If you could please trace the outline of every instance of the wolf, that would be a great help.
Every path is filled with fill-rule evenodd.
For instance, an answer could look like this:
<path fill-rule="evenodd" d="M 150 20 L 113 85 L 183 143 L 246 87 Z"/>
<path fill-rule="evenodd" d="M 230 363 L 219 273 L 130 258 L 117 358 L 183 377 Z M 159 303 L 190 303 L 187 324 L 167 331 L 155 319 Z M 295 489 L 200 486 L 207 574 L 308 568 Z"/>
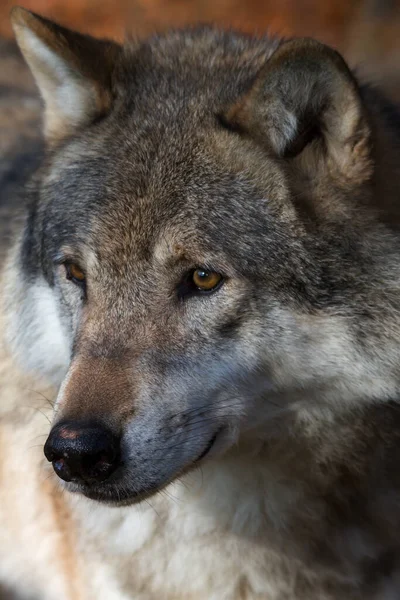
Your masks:
<path fill-rule="evenodd" d="M 400 116 L 379 90 L 358 80 L 338 52 L 314 40 L 255 37 L 205 26 L 167 32 L 121 45 L 72 31 L 21 8 L 13 8 L 12 21 L 18 45 L 37 85 L 41 100 L 17 49 L 10 43 L 2 45 L 0 201 L 1 222 L 0 471 L 0 586 L 2 597 L 37 600 L 390 600 L 400 598 L 400 171 Z"/>

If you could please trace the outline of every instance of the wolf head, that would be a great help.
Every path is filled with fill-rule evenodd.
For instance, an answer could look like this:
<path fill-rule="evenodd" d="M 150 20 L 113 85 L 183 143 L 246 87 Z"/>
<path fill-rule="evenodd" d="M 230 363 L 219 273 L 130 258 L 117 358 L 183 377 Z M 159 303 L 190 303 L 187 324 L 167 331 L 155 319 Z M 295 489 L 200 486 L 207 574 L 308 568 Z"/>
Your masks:
<path fill-rule="evenodd" d="M 26 367 L 51 377 L 60 385 L 54 428 L 46 445 L 46 454 L 70 489 L 105 502 L 133 502 L 153 493 L 184 472 L 245 439 L 268 439 L 282 415 L 289 413 L 310 423 L 361 404 L 394 397 L 398 387 L 398 263 L 393 234 L 383 223 L 376 202 L 386 185 L 377 158 L 384 139 L 377 131 L 376 116 L 342 58 L 333 50 L 312 40 L 269 41 L 205 28 L 172 33 L 123 46 L 75 33 L 21 9 L 13 9 L 15 34 L 44 99 L 44 126 L 48 150 L 38 177 L 29 217 L 17 252 L 18 274 L 8 293 L 16 316 L 10 337 L 14 350 Z"/>

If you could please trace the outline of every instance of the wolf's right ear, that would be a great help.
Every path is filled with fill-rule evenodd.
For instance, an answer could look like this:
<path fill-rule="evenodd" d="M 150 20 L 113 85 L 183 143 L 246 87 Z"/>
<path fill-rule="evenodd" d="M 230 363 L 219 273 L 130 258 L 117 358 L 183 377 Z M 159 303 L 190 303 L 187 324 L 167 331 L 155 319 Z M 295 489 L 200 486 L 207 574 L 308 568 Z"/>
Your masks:
<path fill-rule="evenodd" d="M 68 136 L 108 111 L 112 102 L 111 79 L 114 65 L 121 48 L 118 44 L 110 41 L 96 39 L 67 29 L 20 7 L 14 7 L 11 12 L 11 20 L 18 44 L 33 74 L 45 103 L 44 125 L 46 138 L 52 144 Z"/>

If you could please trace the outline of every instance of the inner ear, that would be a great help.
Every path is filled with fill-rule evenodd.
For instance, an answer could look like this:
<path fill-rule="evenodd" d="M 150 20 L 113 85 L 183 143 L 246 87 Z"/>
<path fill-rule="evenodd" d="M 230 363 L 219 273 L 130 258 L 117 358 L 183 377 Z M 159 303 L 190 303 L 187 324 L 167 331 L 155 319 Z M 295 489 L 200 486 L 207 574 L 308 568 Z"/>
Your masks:
<path fill-rule="evenodd" d="M 265 64 L 252 87 L 226 114 L 226 120 L 239 130 L 251 136 L 279 157 L 290 158 L 297 156 L 316 139 L 320 141 L 318 150 L 330 167 L 346 177 L 359 179 L 370 175 L 370 129 L 356 80 L 343 59 L 336 51 L 314 40 L 306 39 L 296 39 L 283 43 Z"/>
<path fill-rule="evenodd" d="M 17 41 L 37 83 L 45 104 L 44 124 L 46 137 L 52 143 L 74 133 L 108 111 L 112 102 L 112 75 L 121 47 L 112 41 L 96 39 L 70 30 L 19 7 L 14 7 L 11 13 L 11 18 Z"/>
<path fill-rule="evenodd" d="M 298 124 L 297 132 L 292 141 L 288 141 L 282 155 L 285 158 L 293 158 L 300 154 L 304 149 L 307 146 L 314 140 L 322 138 L 322 128 L 318 118 L 316 118 L 312 115 L 305 115 Z"/>

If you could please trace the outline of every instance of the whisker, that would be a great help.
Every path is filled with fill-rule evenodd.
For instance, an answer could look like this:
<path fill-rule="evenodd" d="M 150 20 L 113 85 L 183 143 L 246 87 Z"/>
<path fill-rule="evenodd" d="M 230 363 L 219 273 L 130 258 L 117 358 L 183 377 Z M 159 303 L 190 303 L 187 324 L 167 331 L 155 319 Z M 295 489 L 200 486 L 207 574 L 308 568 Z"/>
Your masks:
<path fill-rule="evenodd" d="M 171 415 L 171 418 L 174 418 L 182 416 L 182 415 L 187 416 L 194 412 L 199 411 L 199 412 L 204 409 L 210 408 L 210 402 L 207 403 L 199 406 L 193 407 L 190 409 L 186 409 L 184 410 Z M 232 400 L 237 401 L 243 398 L 239 395 L 237 398 L 233 397 Z M 229 406 L 231 403 L 227 404 L 229 405 L 220 404 L 219 407 L 224 408 L 225 406 Z"/>
<path fill-rule="evenodd" d="M 144 499 L 144 503 L 145 501 L 154 511 L 158 517 L 160 520 L 161 518 L 161 517 L 157 510 L 154 507 L 149 501 L 148 499 Z"/>
<path fill-rule="evenodd" d="M 28 388 L 27 387 L 28 391 L 29 391 L 37 394 L 47 401 L 46 402 L 50 405 L 51 408 L 54 408 L 55 401 L 52 401 L 48 398 L 41 392 L 40 391 Z"/>
<path fill-rule="evenodd" d="M 200 439 L 204 439 L 204 436 L 200 434 L 187 438 L 186 438 L 176 444 L 174 444 L 168 447 L 164 447 L 155 449 L 155 452 L 165 452 L 178 448 L 182 447 L 189 442 Z"/>
<path fill-rule="evenodd" d="M 165 496 L 169 499 L 173 501 L 177 506 L 180 501 L 181 503 L 181 499 L 174 497 L 167 489 L 163 489 L 159 491 L 160 494 Z"/>
<path fill-rule="evenodd" d="M 38 438 L 43 437 L 47 437 L 48 435 L 48 433 L 43 433 L 45 434 L 39 434 L 32 439 L 31 441 L 33 441 L 37 439 Z"/>
<path fill-rule="evenodd" d="M 35 410 L 44 416 L 50 425 L 51 425 L 51 421 L 49 418 L 40 408 L 31 406 L 24 405 L 20 407 L 23 408 L 25 408 L 31 410 Z"/>
<path fill-rule="evenodd" d="M 245 395 L 237 395 L 239 396 L 234 396 L 226 403 L 217 404 L 213 405 L 209 403 L 209 402 L 205 404 L 180 411 L 170 416 L 171 419 L 183 416 L 188 416 L 194 412 L 200 412 L 204 409 L 209 409 L 212 405 L 214 409 L 223 409 L 236 406 L 238 405 L 238 403 L 242 404 Z M 276 402 L 273 402 L 270 398 L 266 398 L 265 402 L 277 408 L 281 408 L 280 404 Z"/>

